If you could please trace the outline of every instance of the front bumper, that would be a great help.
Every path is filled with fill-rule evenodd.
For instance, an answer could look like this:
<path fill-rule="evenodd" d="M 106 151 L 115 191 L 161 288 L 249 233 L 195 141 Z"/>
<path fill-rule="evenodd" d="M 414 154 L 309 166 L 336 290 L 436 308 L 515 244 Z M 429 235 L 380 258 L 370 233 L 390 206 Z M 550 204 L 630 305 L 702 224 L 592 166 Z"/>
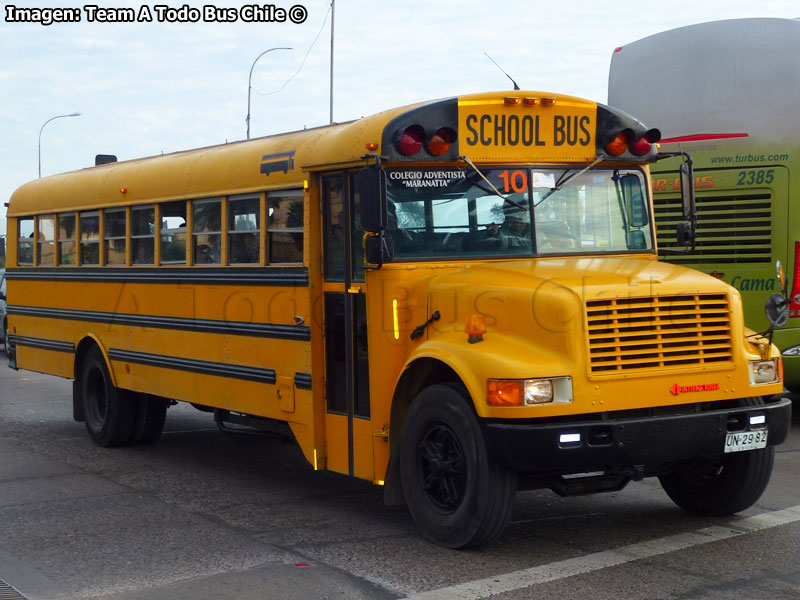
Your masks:
<path fill-rule="evenodd" d="M 502 465 L 521 473 L 544 474 L 564 474 L 598 472 L 614 472 L 642 467 L 646 470 L 686 459 L 715 456 L 723 453 L 727 433 L 768 429 L 768 446 L 778 445 L 786 439 L 791 423 L 791 400 L 780 398 L 765 405 L 704 410 L 660 416 L 632 416 L 622 413 L 608 413 L 601 420 L 543 420 L 515 422 L 509 420 L 484 422 L 484 430 L 490 454 Z M 764 416 L 763 424 L 750 425 L 750 417 Z"/>

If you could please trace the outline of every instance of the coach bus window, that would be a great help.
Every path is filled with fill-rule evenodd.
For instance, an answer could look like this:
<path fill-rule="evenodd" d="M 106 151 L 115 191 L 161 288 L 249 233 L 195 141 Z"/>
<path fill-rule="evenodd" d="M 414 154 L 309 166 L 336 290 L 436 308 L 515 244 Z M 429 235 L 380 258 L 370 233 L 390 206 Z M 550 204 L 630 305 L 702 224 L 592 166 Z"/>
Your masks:
<path fill-rule="evenodd" d="M 106 258 L 105 263 L 108 265 L 124 265 L 126 262 L 126 209 L 104 210 L 105 228 L 105 254 Z"/>
<path fill-rule="evenodd" d="M 75 265 L 76 260 L 75 255 L 75 237 L 76 215 L 74 214 L 63 214 L 58 216 L 58 253 L 60 265 Z"/>
<path fill-rule="evenodd" d="M 185 264 L 186 260 L 186 201 L 177 201 L 161 204 L 161 264 Z"/>
<path fill-rule="evenodd" d="M 18 240 L 18 264 L 23 265 L 33 265 L 34 243 L 33 234 L 34 236 L 34 219 L 32 218 L 22 218 L 18 220 L 19 233 Z"/>
<path fill-rule="evenodd" d="M 38 264 L 44 266 L 54 266 L 54 247 L 55 219 L 54 215 L 39 216 L 37 226 Z"/>
<path fill-rule="evenodd" d="M 259 252 L 260 200 L 259 196 L 241 196 L 228 198 L 228 214 L 229 264 L 238 264 L 259 263 Z"/>
<path fill-rule="evenodd" d="M 155 212 L 154 207 L 134 207 L 131 211 L 131 228 L 132 264 L 143 264 L 152 265 L 154 262 L 154 246 Z"/>
<path fill-rule="evenodd" d="M 302 263 L 303 241 L 303 194 L 302 191 L 285 191 L 268 194 L 268 230 L 269 264 L 292 263 Z"/>
<path fill-rule="evenodd" d="M 221 256 L 221 201 L 217 199 L 210 200 L 194 201 L 193 206 L 193 234 L 194 264 L 220 264 Z"/>
<path fill-rule="evenodd" d="M 100 265 L 100 222 L 99 211 L 88 212 L 80 213 L 80 231 L 81 265 Z"/>

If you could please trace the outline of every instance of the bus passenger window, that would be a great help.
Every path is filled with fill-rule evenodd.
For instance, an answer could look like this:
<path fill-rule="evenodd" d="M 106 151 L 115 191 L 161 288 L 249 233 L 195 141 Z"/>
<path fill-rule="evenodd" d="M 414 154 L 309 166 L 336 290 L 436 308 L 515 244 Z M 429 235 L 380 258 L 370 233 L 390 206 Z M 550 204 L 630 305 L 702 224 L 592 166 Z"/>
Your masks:
<path fill-rule="evenodd" d="M 81 265 L 100 265 L 100 243 L 99 228 L 100 222 L 99 211 L 88 212 L 80 213 L 80 233 Z"/>
<path fill-rule="evenodd" d="M 104 210 L 105 228 L 105 261 L 106 265 L 124 265 L 126 262 L 126 209 Z"/>
<path fill-rule="evenodd" d="M 154 207 L 134 207 L 131 211 L 131 228 L 132 264 L 150 265 L 154 264 L 154 246 L 155 212 Z"/>
<path fill-rule="evenodd" d="M 271 193 L 268 197 L 268 260 L 269 264 L 294 263 L 302 263 L 303 255 L 303 194 L 301 190 Z"/>
<path fill-rule="evenodd" d="M 260 201 L 259 196 L 229 197 L 228 206 L 229 264 L 260 263 L 259 251 Z"/>
<path fill-rule="evenodd" d="M 34 243 L 34 220 L 31 216 L 30 218 L 20 218 L 18 221 L 19 232 L 18 241 L 18 257 L 17 261 L 19 265 L 33 265 Z"/>
<path fill-rule="evenodd" d="M 221 202 L 218 198 L 213 200 L 193 201 L 193 244 L 194 264 L 220 264 L 221 260 Z"/>
<path fill-rule="evenodd" d="M 185 264 L 186 260 L 186 201 L 175 201 L 161 205 L 161 264 Z"/>
<path fill-rule="evenodd" d="M 59 215 L 58 220 L 58 247 L 59 265 L 76 265 L 75 244 L 75 237 L 76 215 L 73 213 Z"/>
<path fill-rule="evenodd" d="M 54 215 L 47 215 L 38 217 L 37 230 L 38 264 L 42 266 L 54 266 L 54 244 L 55 222 Z"/>

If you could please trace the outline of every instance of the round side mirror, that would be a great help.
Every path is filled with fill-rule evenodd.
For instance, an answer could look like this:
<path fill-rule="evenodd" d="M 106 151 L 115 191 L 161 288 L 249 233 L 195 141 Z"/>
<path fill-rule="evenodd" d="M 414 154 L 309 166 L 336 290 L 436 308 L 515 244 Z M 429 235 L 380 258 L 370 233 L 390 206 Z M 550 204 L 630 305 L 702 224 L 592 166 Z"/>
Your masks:
<path fill-rule="evenodd" d="M 783 327 L 788 322 L 790 301 L 780 294 L 773 294 L 768 297 L 765 306 L 766 315 L 770 323 L 775 327 Z"/>

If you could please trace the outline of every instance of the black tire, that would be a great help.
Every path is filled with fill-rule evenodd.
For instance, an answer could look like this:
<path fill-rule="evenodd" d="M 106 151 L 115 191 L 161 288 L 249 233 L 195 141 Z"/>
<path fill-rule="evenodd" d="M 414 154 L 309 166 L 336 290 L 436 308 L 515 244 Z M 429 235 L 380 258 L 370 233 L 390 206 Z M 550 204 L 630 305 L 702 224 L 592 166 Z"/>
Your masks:
<path fill-rule="evenodd" d="M 688 512 L 709 516 L 727 516 L 749 508 L 760 498 L 769 483 L 774 461 L 774 447 L 768 447 L 763 449 L 724 454 L 714 458 L 687 461 L 674 471 L 659 478 L 661 485 L 670 498 L 679 506 Z M 763 404 L 762 398 L 750 398 L 743 401 L 744 405 L 752 406 Z"/>
<path fill-rule="evenodd" d="M 511 516 L 517 485 L 516 473 L 500 468 L 488 455 L 480 427 L 464 391 L 445 385 L 434 385 L 421 391 L 410 407 L 403 430 L 400 451 L 400 468 L 406 502 L 413 519 L 423 535 L 436 544 L 452 548 L 474 547 L 492 541 L 504 530 Z"/>
<path fill-rule="evenodd" d="M 130 393 L 137 406 L 136 420 L 130 443 L 141 445 L 152 444 L 159 440 L 164 428 L 169 401 L 164 398 L 147 394 Z"/>
<path fill-rule="evenodd" d="M 137 405 L 127 393 L 114 387 L 103 355 L 96 346 L 88 350 L 81 369 L 78 388 L 85 418 L 85 425 L 91 439 L 98 445 L 104 447 L 120 446 L 130 443 L 136 422 Z"/>

